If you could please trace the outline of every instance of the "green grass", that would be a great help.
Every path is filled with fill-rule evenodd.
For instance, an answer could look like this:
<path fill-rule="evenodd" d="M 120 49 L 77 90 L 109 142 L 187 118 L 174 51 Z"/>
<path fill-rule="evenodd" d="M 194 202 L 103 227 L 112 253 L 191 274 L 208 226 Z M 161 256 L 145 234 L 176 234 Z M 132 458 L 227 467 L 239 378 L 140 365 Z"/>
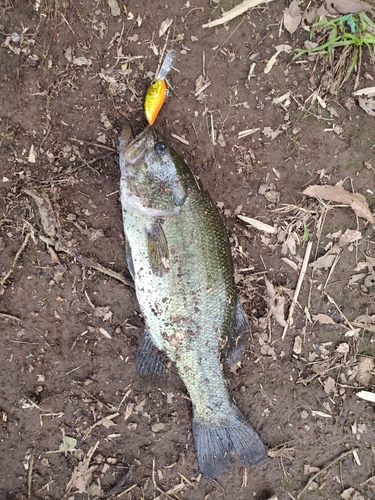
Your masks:
<path fill-rule="evenodd" d="M 335 76 L 340 78 L 341 84 L 348 80 L 354 69 L 357 67 L 357 74 L 359 74 L 362 51 L 363 46 L 368 48 L 371 58 L 373 49 L 375 45 L 375 24 L 365 12 L 361 12 L 357 15 L 350 14 L 330 20 L 321 20 L 314 23 L 310 34 L 311 41 L 318 32 L 322 34 L 317 46 L 305 49 L 296 48 L 293 61 L 303 55 L 322 52 L 326 54 L 332 67 L 335 59 L 335 52 L 342 48 L 336 64 L 335 72 Z M 344 77 L 340 76 L 344 72 Z"/>

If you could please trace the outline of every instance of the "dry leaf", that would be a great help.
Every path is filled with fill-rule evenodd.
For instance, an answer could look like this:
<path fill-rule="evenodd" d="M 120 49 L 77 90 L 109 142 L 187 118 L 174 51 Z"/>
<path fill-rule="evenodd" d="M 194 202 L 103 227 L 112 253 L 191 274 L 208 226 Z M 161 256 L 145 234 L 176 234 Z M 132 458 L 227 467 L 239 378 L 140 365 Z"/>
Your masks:
<path fill-rule="evenodd" d="M 92 60 L 86 58 L 82 56 L 77 58 L 75 57 L 73 57 L 73 64 L 75 64 L 77 66 L 89 66 L 92 64 Z"/>
<path fill-rule="evenodd" d="M 266 278 L 264 278 L 265 280 L 268 297 L 267 301 L 269 306 L 269 315 L 273 316 L 278 323 L 284 328 L 287 324 L 284 313 L 285 298 L 275 291 L 275 289 L 271 282 Z"/>
<path fill-rule="evenodd" d="M 355 318 L 354 322 L 358 323 L 369 324 L 375 324 L 375 315 L 369 316 L 371 315 L 361 315 L 356 318 Z"/>
<path fill-rule="evenodd" d="M 28 162 L 31 163 L 36 163 L 36 158 L 34 145 L 31 145 L 31 146 L 28 158 Z"/>
<path fill-rule="evenodd" d="M 345 500 L 351 500 L 352 496 L 352 495 L 354 492 L 355 491 L 354 488 L 350 487 L 350 488 L 345 489 L 341 495 L 341 498 Z"/>
<path fill-rule="evenodd" d="M 375 15 L 375 9 L 367 2 L 360 0 L 330 0 L 327 4 L 327 6 L 332 7 L 337 12 L 341 14 L 358 13 L 362 11 L 366 11 L 371 13 L 371 14 Z"/>
<path fill-rule="evenodd" d="M 293 0 L 288 8 L 284 9 L 284 25 L 288 32 L 292 34 L 296 31 L 300 24 L 302 19 L 301 10 L 296 0 Z"/>
<path fill-rule="evenodd" d="M 77 446 L 77 440 L 74 438 L 64 435 L 63 438 L 63 443 L 61 443 L 58 451 L 63 452 L 65 452 L 75 450 L 76 444 Z"/>
<path fill-rule="evenodd" d="M 328 377 L 324 382 L 324 392 L 325 390 L 326 394 L 330 394 L 335 392 L 336 386 L 335 380 L 332 377 Z"/>
<path fill-rule="evenodd" d="M 340 343 L 338 347 L 336 348 L 335 352 L 342 354 L 346 354 L 349 353 L 350 348 L 348 343 Z"/>
<path fill-rule="evenodd" d="M 159 422 L 159 423 L 152 424 L 151 427 L 152 432 L 159 432 L 165 429 L 166 425 L 167 424 L 163 423 Z"/>
<path fill-rule="evenodd" d="M 24 189 L 24 192 L 33 198 L 36 203 L 38 207 L 41 219 L 43 230 L 47 236 L 53 239 L 56 237 L 57 220 L 53 211 L 51 203 L 49 198 L 46 193 L 40 193 L 40 195 L 30 189 Z"/>
<path fill-rule="evenodd" d="M 98 469 L 99 465 L 94 465 L 90 467 L 90 462 L 93 455 L 99 443 L 99 440 L 89 451 L 85 457 L 75 466 L 71 477 L 66 487 L 67 494 L 73 489 L 77 489 L 79 493 L 84 493 L 90 485 L 92 481 L 93 472 Z"/>
<path fill-rule="evenodd" d="M 313 466 L 308 465 L 310 464 L 305 464 L 304 467 L 304 474 L 307 475 L 315 474 L 316 472 L 320 471 L 320 468 Z"/>
<path fill-rule="evenodd" d="M 124 414 L 124 420 L 126 421 L 131 415 L 133 413 L 134 407 L 135 406 L 133 402 L 129 402 L 126 407 Z"/>
<path fill-rule="evenodd" d="M 104 237 L 105 235 L 102 229 L 98 229 L 90 228 L 89 230 L 88 228 L 85 232 L 88 236 L 90 241 L 93 242 L 100 238 Z"/>
<path fill-rule="evenodd" d="M 320 313 L 316 315 L 312 315 L 312 317 L 313 321 L 317 321 L 322 324 L 329 324 L 336 325 L 335 321 L 330 317 L 327 315 Z"/>
<path fill-rule="evenodd" d="M 265 127 L 262 132 L 264 135 L 272 140 L 277 137 L 277 136 L 283 132 L 284 131 L 279 128 L 275 130 L 274 130 L 270 127 Z"/>
<path fill-rule="evenodd" d="M 246 216 L 238 215 L 237 216 L 238 218 L 249 224 L 259 230 L 264 231 L 272 234 L 276 232 L 275 228 L 269 225 L 257 220 Z"/>
<path fill-rule="evenodd" d="M 163 36 L 168 29 L 171 25 L 173 21 L 173 19 L 170 19 L 168 18 L 164 21 L 163 21 L 159 29 L 159 37 Z"/>
<path fill-rule="evenodd" d="M 73 54 L 73 49 L 70 45 L 66 50 L 64 54 L 65 58 L 67 59 L 69 63 L 72 62 Z"/>
<path fill-rule="evenodd" d="M 352 93 L 353 96 L 357 96 L 364 95 L 368 97 L 375 97 L 375 88 L 374 86 L 372 87 L 368 87 L 360 89 Z"/>
<path fill-rule="evenodd" d="M 324 268 L 328 268 L 332 266 L 336 258 L 341 252 L 343 247 L 348 244 L 356 241 L 362 238 L 362 235 L 360 231 L 353 230 L 347 229 L 343 235 L 341 235 L 339 240 L 327 253 L 309 265 L 315 269 Z"/>
<path fill-rule="evenodd" d="M 113 338 L 111 336 L 104 328 L 100 327 L 99 329 L 100 333 L 106 337 L 106 338 L 111 339 Z"/>
<path fill-rule="evenodd" d="M 375 393 L 367 391 L 361 391 L 356 394 L 356 395 L 362 399 L 363 399 L 370 402 L 375 403 Z"/>
<path fill-rule="evenodd" d="M 375 219 L 369 209 L 368 205 L 364 196 L 358 193 L 351 193 L 345 190 L 342 186 L 338 185 L 333 186 L 327 185 L 314 185 L 307 188 L 303 191 L 303 195 L 320 198 L 338 203 L 349 205 L 359 217 L 364 218 L 374 225 L 375 223 Z"/>
<path fill-rule="evenodd" d="M 359 358 L 358 368 L 358 372 L 356 378 L 357 381 L 364 386 L 367 387 L 369 386 L 372 376 L 372 372 L 374 368 L 374 359 L 366 356 L 364 356 Z"/>
<path fill-rule="evenodd" d="M 335 246 L 343 247 L 344 246 L 350 243 L 357 241 L 362 238 L 362 235 L 360 231 L 355 230 L 347 229 L 344 234 L 340 236 L 340 238 L 338 242 Z"/>
<path fill-rule="evenodd" d="M 108 428 L 112 426 L 116 426 L 117 424 L 113 422 L 110 418 L 104 418 L 101 420 L 101 424 L 106 428 Z"/>
<path fill-rule="evenodd" d="M 370 99 L 359 98 L 358 101 L 360 106 L 367 114 L 371 116 L 375 116 L 375 99 Z"/>
<path fill-rule="evenodd" d="M 366 275 L 365 273 L 360 273 L 362 274 L 358 274 L 352 275 L 348 283 L 348 285 L 356 284 L 355 283 L 363 279 Z"/>
<path fill-rule="evenodd" d="M 333 248 L 328 252 L 324 255 L 320 257 L 315 261 L 309 264 L 309 266 L 316 270 L 316 269 L 325 268 L 330 268 L 333 264 L 337 256 L 341 251 L 341 249 L 337 247 L 334 248 L 335 252 L 333 252 Z"/>
<path fill-rule="evenodd" d="M 110 8 L 111 12 L 111 15 L 115 17 L 120 16 L 121 12 L 119 5 L 117 1 L 118 0 L 108 0 L 108 4 Z"/>

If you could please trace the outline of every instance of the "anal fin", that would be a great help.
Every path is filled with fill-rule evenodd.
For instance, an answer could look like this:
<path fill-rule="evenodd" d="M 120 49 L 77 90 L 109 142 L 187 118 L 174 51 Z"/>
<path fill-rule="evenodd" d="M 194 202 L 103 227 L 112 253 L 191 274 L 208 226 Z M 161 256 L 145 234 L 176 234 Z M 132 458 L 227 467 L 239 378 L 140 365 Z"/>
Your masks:
<path fill-rule="evenodd" d="M 138 352 L 137 359 L 137 370 L 139 374 L 143 377 L 150 377 L 164 375 L 166 374 L 166 358 L 163 353 L 156 348 L 153 343 L 151 337 L 149 330 L 146 328 L 144 331 L 142 338 L 142 346 Z"/>

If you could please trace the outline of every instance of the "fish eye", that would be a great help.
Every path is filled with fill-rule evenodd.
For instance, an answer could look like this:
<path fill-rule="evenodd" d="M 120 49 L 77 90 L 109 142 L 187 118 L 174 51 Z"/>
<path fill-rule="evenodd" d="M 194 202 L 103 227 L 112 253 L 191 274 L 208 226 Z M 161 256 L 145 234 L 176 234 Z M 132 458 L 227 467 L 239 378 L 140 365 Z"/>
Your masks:
<path fill-rule="evenodd" d="M 164 152 L 166 148 L 166 144 L 163 142 L 157 142 L 154 147 L 155 151 L 160 154 Z"/>
<path fill-rule="evenodd" d="M 151 83 L 151 86 L 155 86 L 157 83 L 156 79 L 155 81 L 154 79 Z"/>

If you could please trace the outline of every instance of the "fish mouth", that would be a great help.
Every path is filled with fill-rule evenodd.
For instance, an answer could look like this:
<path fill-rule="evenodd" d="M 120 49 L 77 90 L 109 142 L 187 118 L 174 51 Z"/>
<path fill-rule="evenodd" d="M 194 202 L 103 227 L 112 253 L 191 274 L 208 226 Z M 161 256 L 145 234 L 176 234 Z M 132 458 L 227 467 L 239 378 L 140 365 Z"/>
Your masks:
<path fill-rule="evenodd" d="M 124 163 L 129 163 L 133 165 L 137 163 L 144 155 L 148 149 L 152 146 L 153 141 L 147 139 L 152 133 L 154 127 L 148 126 L 138 135 L 134 138 L 132 130 L 130 124 L 126 123 L 123 128 L 120 139 L 120 157 Z"/>

